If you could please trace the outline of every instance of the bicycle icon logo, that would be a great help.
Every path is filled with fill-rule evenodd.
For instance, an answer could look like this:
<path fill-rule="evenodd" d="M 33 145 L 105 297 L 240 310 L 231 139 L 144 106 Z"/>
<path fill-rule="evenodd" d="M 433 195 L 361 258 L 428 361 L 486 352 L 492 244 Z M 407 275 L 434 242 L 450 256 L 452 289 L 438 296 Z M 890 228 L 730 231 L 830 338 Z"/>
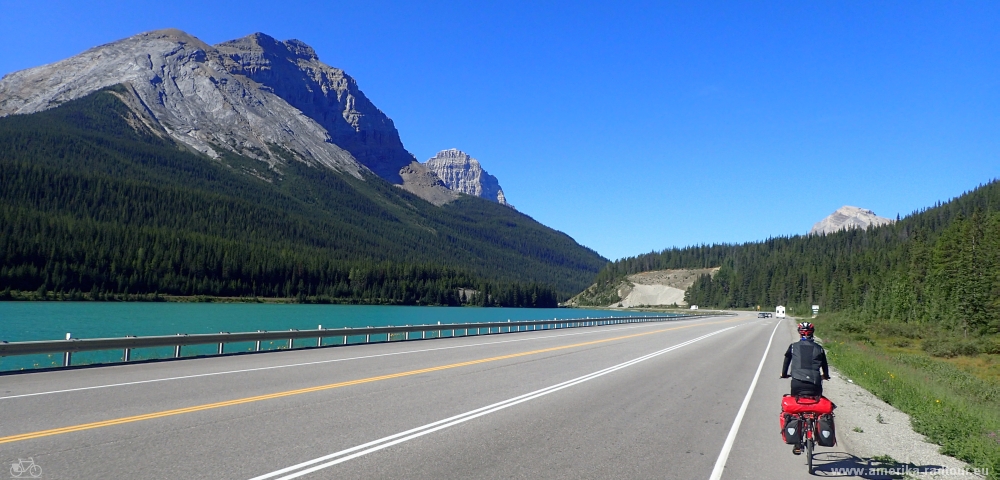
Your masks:
<path fill-rule="evenodd" d="M 12 478 L 40 478 L 42 474 L 42 470 L 40 466 L 36 464 L 33 459 L 29 457 L 28 459 L 18 459 L 18 461 L 11 464 L 10 471 Z"/>

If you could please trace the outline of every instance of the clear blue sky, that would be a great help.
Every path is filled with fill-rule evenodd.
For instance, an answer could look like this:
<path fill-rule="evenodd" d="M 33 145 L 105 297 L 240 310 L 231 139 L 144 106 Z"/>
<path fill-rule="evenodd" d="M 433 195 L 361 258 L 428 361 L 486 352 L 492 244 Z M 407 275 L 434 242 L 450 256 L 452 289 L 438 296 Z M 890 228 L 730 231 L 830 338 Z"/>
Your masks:
<path fill-rule="evenodd" d="M 1000 175 L 1000 2 L 836 1 L 715 2 L 532 2 L 240 1 L 29 2 L 0 0 L 0 74 L 59 60 L 96 45 L 153 29 L 175 26 L 211 44 L 261 31 L 280 39 L 298 38 L 313 46 L 325 63 L 347 70 L 371 100 L 394 120 L 406 147 L 423 162 L 440 149 L 459 148 L 481 160 L 519 210 L 613 259 L 670 247 L 704 243 L 739 242 L 807 232 L 811 225 L 844 204 L 873 209 L 878 215 L 895 217 L 958 195 Z"/>

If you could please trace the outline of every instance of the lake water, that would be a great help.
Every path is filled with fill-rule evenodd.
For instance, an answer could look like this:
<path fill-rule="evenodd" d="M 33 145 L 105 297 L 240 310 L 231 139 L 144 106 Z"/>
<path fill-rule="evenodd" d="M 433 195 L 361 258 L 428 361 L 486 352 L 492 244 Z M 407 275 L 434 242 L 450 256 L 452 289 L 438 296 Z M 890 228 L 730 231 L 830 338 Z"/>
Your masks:
<path fill-rule="evenodd" d="M 0 341 L 62 340 L 68 332 L 75 338 L 93 338 L 207 333 L 314 329 L 321 325 L 325 328 L 463 323 L 475 322 L 560 319 L 635 315 L 634 313 L 599 310 L 503 308 L 266 304 L 82 302 L 0 302 Z M 0 357 L 0 371 L 56 366 L 61 365 L 61 354 L 6 357 Z M 110 362 L 121 356 L 121 352 L 79 352 L 74 355 L 74 364 Z M 166 357 L 172 355 L 172 348 L 135 350 L 134 359 Z M 185 356 L 214 353 L 214 345 L 185 347 Z M 250 346 L 243 344 L 227 344 L 226 352 L 247 350 Z M 271 348 L 277 348 L 283 342 L 272 342 Z"/>

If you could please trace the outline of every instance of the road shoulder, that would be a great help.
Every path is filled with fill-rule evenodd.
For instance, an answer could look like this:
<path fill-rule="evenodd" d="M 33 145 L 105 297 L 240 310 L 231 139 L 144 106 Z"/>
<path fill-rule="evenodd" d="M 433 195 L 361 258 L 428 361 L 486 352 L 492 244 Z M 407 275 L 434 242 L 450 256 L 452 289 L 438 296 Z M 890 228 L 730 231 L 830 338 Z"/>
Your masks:
<path fill-rule="evenodd" d="M 839 445 L 853 457 L 851 462 L 845 462 L 841 467 L 854 469 L 854 475 L 864 478 L 910 478 L 933 479 L 957 478 L 970 479 L 985 478 L 972 473 L 972 467 L 959 460 L 940 453 L 940 446 L 927 441 L 926 437 L 913 430 L 909 415 L 890 405 L 842 375 L 835 367 L 831 366 L 831 380 L 824 382 L 824 395 L 837 405 L 835 412 L 836 432 Z M 793 334 L 797 319 L 787 323 Z M 834 465 L 828 465 L 832 472 Z"/>

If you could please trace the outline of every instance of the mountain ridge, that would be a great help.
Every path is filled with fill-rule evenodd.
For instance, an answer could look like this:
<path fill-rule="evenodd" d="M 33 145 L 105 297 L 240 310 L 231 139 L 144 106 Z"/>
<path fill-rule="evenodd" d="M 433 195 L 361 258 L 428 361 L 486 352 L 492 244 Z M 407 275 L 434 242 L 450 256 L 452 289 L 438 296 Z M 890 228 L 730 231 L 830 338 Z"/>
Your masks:
<path fill-rule="evenodd" d="M 213 47 L 178 30 L 161 30 L 102 45 L 60 62 L 9 74 L 0 79 L 0 169 L 6 186 L 0 197 L 9 227 L 22 232 L 46 222 L 65 234 L 74 222 L 85 222 L 106 240 L 50 246 L 45 233 L 5 236 L 8 254 L 0 261 L 0 289 L 81 289 L 80 278 L 102 291 L 249 294 L 264 289 L 272 295 L 330 296 L 334 292 L 378 292 L 337 288 L 338 276 L 360 264 L 426 265 L 428 269 L 461 269 L 470 281 L 531 282 L 552 286 L 563 297 L 586 284 L 606 260 L 560 231 L 553 230 L 508 207 L 453 191 L 403 149 L 391 120 L 363 98 L 354 81 L 341 71 L 320 63 L 311 47 L 297 40 L 280 42 L 260 33 Z M 208 257 L 183 255 L 170 264 L 138 265 L 135 259 L 151 253 L 113 239 L 156 244 L 156 256 L 174 233 L 186 239 L 184 252 L 203 252 Z M 408 299 L 404 279 L 383 278 L 383 287 Z M 402 185 L 380 177 L 375 171 L 390 172 L 400 164 Z M 295 88 L 261 72 L 290 71 Z M 316 106 L 308 115 L 275 93 Z M 335 144 L 330 131 L 345 138 L 345 149 Z M 126 264 L 135 269 L 135 276 L 118 276 Z M 271 272 L 262 278 L 253 267 Z M 373 135 L 380 128 L 394 135 Z"/>
<path fill-rule="evenodd" d="M 391 183 L 403 183 L 398 171 L 416 160 L 404 147 L 392 120 L 373 104 L 358 87 L 356 81 L 342 70 L 322 63 L 313 48 L 298 40 L 279 41 L 265 34 L 258 32 L 241 38 L 215 44 L 214 48 L 231 60 L 230 73 L 242 75 L 264 86 L 327 130 L 331 142 L 350 152 L 357 161 Z"/>
<path fill-rule="evenodd" d="M 92 48 L 67 59 L 5 75 L 0 81 L 0 116 L 37 113 L 115 85 L 124 84 L 127 90 L 121 94 L 135 96 L 137 115 L 150 117 L 173 139 L 216 160 L 225 150 L 265 162 L 272 169 L 283 163 L 280 155 L 270 150 L 270 144 L 284 145 L 296 153 L 297 160 L 348 173 L 360 178 L 360 164 L 346 151 L 327 141 L 327 135 L 322 127 L 273 93 L 258 88 L 254 82 L 228 73 L 227 59 L 204 42 L 179 30 L 169 29 L 144 33 Z M 196 98 L 204 107 L 193 109 L 188 98 Z M 278 116 L 284 121 L 278 126 L 266 120 Z"/>

